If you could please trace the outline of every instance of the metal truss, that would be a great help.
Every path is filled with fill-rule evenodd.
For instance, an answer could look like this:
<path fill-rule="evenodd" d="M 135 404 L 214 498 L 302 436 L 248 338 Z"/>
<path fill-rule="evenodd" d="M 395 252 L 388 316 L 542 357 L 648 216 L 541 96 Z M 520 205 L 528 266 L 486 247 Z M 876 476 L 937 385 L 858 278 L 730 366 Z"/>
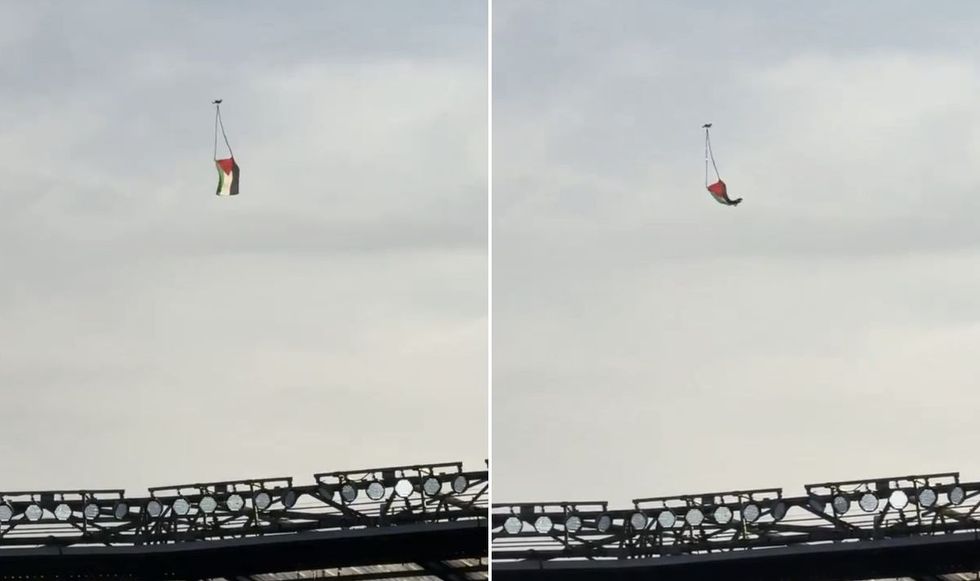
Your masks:
<path fill-rule="evenodd" d="M 980 483 L 962 483 L 958 472 L 808 484 L 803 496 L 786 497 L 779 488 L 635 499 L 632 508 L 610 510 L 605 502 L 560 502 L 497 504 L 492 507 L 491 528 L 494 570 L 530 570 L 550 564 L 568 571 L 586 568 L 568 561 L 628 561 L 633 569 L 642 564 L 677 564 L 785 555 L 780 549 L 802 552 L 870 547 L 877 543 L 909 543 L 929 536 L 929 541 L 980 539 Z"/>
<path fill-rule="evenodd" d="M 147 559 L 154 554 L 160 562 L 173 561 L 175 555 L 197 554 L 204 563 L 207 552 L 234 554 L 247 548 L 252 554 L 294 552 L 303 546 L 324 548 L 326 542 L 350 555 L 351 565 L 415 561 L 407 551 L 393 546 L 389 556 L 383 549 L 395 542 L 402 547 L 451 539 L 453 534 L 482 527 L 484 542 L 482 554 L 473 552 L 472 545 L 455 550 L 451 547 L 422 556 L 436 560 L 480 557 L 486 554 L 485 539 L 488 516 L 488 471 L 464 471 L 461 463 L 456 462 L 332 472 L 314 475 L 315 484 L 297 486 L 291 478 L 270 478 L 188 484 L 149 488 L 146 496 L 127 497 L 122 490 L 23 491 L 0 492 L 0 572 L 17 562 L 44 563 L 44 555 L 58 555 L 48 561 L 68 562 L 67 556 L 93 562 L 125 555 Z M 334 555 L 322 566 L 347 566 L 343 555 Z M 254 574 L 276 570 L 255 563 Z"/>

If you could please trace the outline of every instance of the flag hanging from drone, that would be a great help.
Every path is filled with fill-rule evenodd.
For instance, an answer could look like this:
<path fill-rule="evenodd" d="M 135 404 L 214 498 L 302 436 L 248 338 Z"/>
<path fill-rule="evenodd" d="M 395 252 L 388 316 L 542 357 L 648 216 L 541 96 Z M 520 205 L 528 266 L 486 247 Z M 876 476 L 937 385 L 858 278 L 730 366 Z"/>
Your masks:
<path fill-rule="evenodd" d="M 214 160 L 218 171 L 219 179 L 216 194 L 220 196 L 231 196 L 238 195 L 240 171 L 233 154 L 221 119 L 220 108 L 222 99 L 212 101 L 216 108 L 214 142 Z M 218 159 L 218 138 L 219 128 L 228 152 L 228 158 Z"/>

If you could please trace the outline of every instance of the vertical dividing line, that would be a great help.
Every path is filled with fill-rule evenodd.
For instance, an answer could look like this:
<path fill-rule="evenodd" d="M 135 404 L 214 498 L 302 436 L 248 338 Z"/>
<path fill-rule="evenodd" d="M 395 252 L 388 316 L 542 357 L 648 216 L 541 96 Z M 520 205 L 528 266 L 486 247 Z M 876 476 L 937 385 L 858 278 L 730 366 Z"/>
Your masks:
<path fill-rule="evenodd" d="M 492 8 L 493 0 L 487 0 L 487 360 L 487 441 L 488 479 L 490 483 L 488 493 L 487 516 L 487 554 L 488 572 L 492 577 L 492 521 L 490 517 L 493 503 L 492 453 L 493 411 L 492 401 L 493 385 L 493 122 L 493 31 Z"/>

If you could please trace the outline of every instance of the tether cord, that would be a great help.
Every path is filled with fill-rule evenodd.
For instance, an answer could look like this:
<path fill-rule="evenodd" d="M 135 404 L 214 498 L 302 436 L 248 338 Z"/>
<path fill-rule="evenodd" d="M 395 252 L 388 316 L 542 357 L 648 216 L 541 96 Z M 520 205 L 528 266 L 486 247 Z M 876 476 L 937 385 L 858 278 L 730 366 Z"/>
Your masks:
<path fill-rule="evenodd" d="M 709 129 L 705 127 L 705 185 L 707 188 L 708 182 L 708 167 L 709 159 L 716 175 L 716 181 L 720 179 L 720 175 L 713 155 L 713 151 L 710 144 L 710 138 Z"/>
<path fill-rule="evenodd" d="M 216 104 L 215 130 L 214 139 L 214 158 L 217 162 L 218 131 L 219 129 L 229 152 L 230 157 L 234 157 L 232 150 L 223 126 L 223 122 L 220 115 L 220 105 Z"/>

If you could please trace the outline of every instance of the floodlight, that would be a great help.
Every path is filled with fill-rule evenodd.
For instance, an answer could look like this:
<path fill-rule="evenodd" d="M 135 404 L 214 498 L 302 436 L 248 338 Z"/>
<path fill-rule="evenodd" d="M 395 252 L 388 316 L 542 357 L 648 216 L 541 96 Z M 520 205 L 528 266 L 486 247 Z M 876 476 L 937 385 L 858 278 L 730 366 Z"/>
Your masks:
<path fill-rule="evenodd" d="M 713 517 L 716 523 L 723 525 L 728 524 L 732 520 L 733 514 L 732 510 L 726 506 L 718 506 L 713 513 Z"/>
<path fill-rule="evenodd" d="M 604 533 L 608 531 L 611 527 L 612 523 L 612 518 L 607 514 L 602 514 L 597 518 L 596 523 L 596 528 L 599 532 Z"/>
<path fill-rule="evenodd" d="M 147 512 L 150 516 L 154 517 L 158 517 L 162 514 L 163 508 L 162 504 L 156 499 L 151 499 L 147 504 Z M 56 517 L 57 515 L 57 509 L 56 511 Z"/>
<path fill-rule="evenodd" d="M 699 526 L 703 523 L 704 519 L 704 514 L 700 509 L 696 508 L 691 508 L 685 516 L 685 521 L 694 526 Z"/>
<path fill-rule="evenodd" d="M 919 492 L 918 499 L 920 506 L 928 508 L 934 506 L 938 498 L 936 493 L 933 489 L 929 488 L 924 488 Z"/>
<path fill-rule="evenodd" d="M 367 496 L 372 500 L 376 501 L 382 499 L 384 495 L 385 491 L 385 487 L 381 483 L 377 481 L 373 481 L 368 485 L 367 490 Z"/>
<path fill-rule="evenodd" d="M 349 483 L 346 483 L 341 486 L 340 493 L 341 498 L 347 503 L 351 503 L 355 501 L 358 495 L 358 491 L 356 487 Z"/>
<path fill-rule="evenodd" d="M 952 488 L 948 493 L 948 499 L 951 504 L 958 505 L 965 500 L 965 492 L 963 488 L 957 485 Z"/>
<path fill-rule="evenodd" d="M 901 510 L 907 506 L 908 502 L 908 496 L 904 491 L 900 490 L 894 490 L 889 497 L 889 504 L 894 508 Z"/>
<path fill-rule="evenodd" d="M 0 505 L 0 521 L 5 522 L 10 521 L 13 515 L 13 510 L 11 506 L 5 503 Z"/>
<path fill-rule="evenodd" d="M 409 480 L 403 478 L 396 483 L 394 489 L 396 495 L 402 498 L 408 498 L 414 490 L 414 486 L 412 484 Z"/>
<path fill-rule="evenodd" d="M 859 498 L 859 507 L 866 512 L 874 512 L 878 507 L 879 501 L 876 495 L 870 492 L 866 492 Z"/>
<path fill-rule="evenodd" d="M 774 520 L 782 520 L 785 516 L 788 508 L 785 502 L 779 501 L 773 507 L 771 513 Z"/>
<path fill-rule="evenodd" d="M 433 476 L 428 476 L 423 482 L 422 488 L 426 495 L 431 496 L 435 496 L 441 492 L 442 484 L 439 479 Z"/>
<path fill-rule="evenodd" d="M 751 523 L 756 521 L 761 515 L 761 510 L 758 505 L 754 504 L 749 504 L 744 506 L 741 512 L 743 520 Z"/>
<path fill-rule="evenodd" d="M 253 500 L 253 505 L 259 510 L 265 511 L 271 504 L 271 497 L 267 491 L 261 491 L 254 495 Z"/>
<path fill-rule="evenodd" d="M 32 522 L 36 522 L 40 520 L 43 515 L 43 511 L 39 505 L 31 503 L 25 511 L 26 518 Z"/>
<path fill-rule="evenodd" d="M 835 513 L 841 515 L 845 514 L 849 511 L 851 503 L 849 499 L 841 495 L 836 495 L 833 499 L 832 503 Z"/>
<path fill-rule="evenodd" d="M 511 516 L 506 519 L 504 523 L 504 527 L 505 531 L 509 534 L 518 534 L 522 529 L 522 522 L 517 516 Z"/>
<path fill-rule="evenodd" d="M 85 518 L 90 520 L 94 520 L 99 516 L 100 512 L 100 508 L 97 504 L 93 503 L 88 503 L 84 508 L 83 513 Z M 0 513 L 3 509 L 4 504 L 3 506 L 0 506 Z M 2 514 L 0 514 L 0 520 L 2 520 Z"/>
<path fill-rule="evenodd" d="M 207 495 L 202 498 L 199 504 L 200 510 L 206 514 L 213 513 L 217 507 L 217 502 L 213 496 Z"/>
<path fill-rule="evenodd" d="M 542 515 L 537 518 L 534 524 L 535 530 L 540 534 L 546 534 L 552 530 L 553 524 L 552 520 L 548 516 Z"/>
<path fill-rule="evenodd" d="M 113 509 L 113 514 L 117 520 L 122 520 L 128 515 L 129 511 L 129 505 L 125 502 L 121 501 L 116 503 Z"/>
<path fill-rule="evenodd" d="M 468 480 L 464 475 L 460 474 L 453 479 L 451 484 L 452 488 L 455 493 L 460 494 L 464 492 L 468 486 Z"/>
<path fill-rule="evenodd" d="M 570 515 L 565 522 L 565 530 L 569 533 L 573 534 L 577 532 L 581 529 L 582 525 L 582 520 L 580 516 L 574 515 Z"/>
<path fill-rule="evenodd" d="M 633 513 L 630 518 L 630 524 L 633 529 L 638 531 L 645 529 L 648 523 L 647 516 L 641 512 L 638 511 Z"/>
<path fill-rule="evenodd" d="M 184 516 L 188 514 L 190 506 L 190 504 L 185 498 L 179 498 L 174 501 L 173 505 L 173 509 L 176 514 L 180 516 Z"/>
<path fill-rule="evenodd" d="M 821 498 L 811 496 L 808 501 L 810 508 L 816 513 L 824 513 L 826 506 L 825 502 Z"/>
<path fill-rule="evenodd" d="M 283 494 L 282 499 L 283 506 L 288 509 L 291 509 L 296 504 L 298 496 L 294 490 L 290 489 Z"/>
<path fill-rule="evenodd" d="M 669 528 L 673 527 L 676 522 L 676 518 L 674 514 L 669 510 L 665 510 L 659 514 L 658 518 L 658 522 L 662 528 Z"/>
<path fill-rule="evenodd" d="M 57 520 L 62 521 L 66 521 L 72 516 L 72 510 L 66 503 L 62 503 L 57 505 L 54 511 L 54 514 Z"/>
<path fill-rule="evenodd" d="M 233 493 L 228 497 L 226 501 L 226 505 L 228 509 L 234 512 L 238 512 L 243 508 L 245 503 L 243 497 L 237 493 Z"/>

